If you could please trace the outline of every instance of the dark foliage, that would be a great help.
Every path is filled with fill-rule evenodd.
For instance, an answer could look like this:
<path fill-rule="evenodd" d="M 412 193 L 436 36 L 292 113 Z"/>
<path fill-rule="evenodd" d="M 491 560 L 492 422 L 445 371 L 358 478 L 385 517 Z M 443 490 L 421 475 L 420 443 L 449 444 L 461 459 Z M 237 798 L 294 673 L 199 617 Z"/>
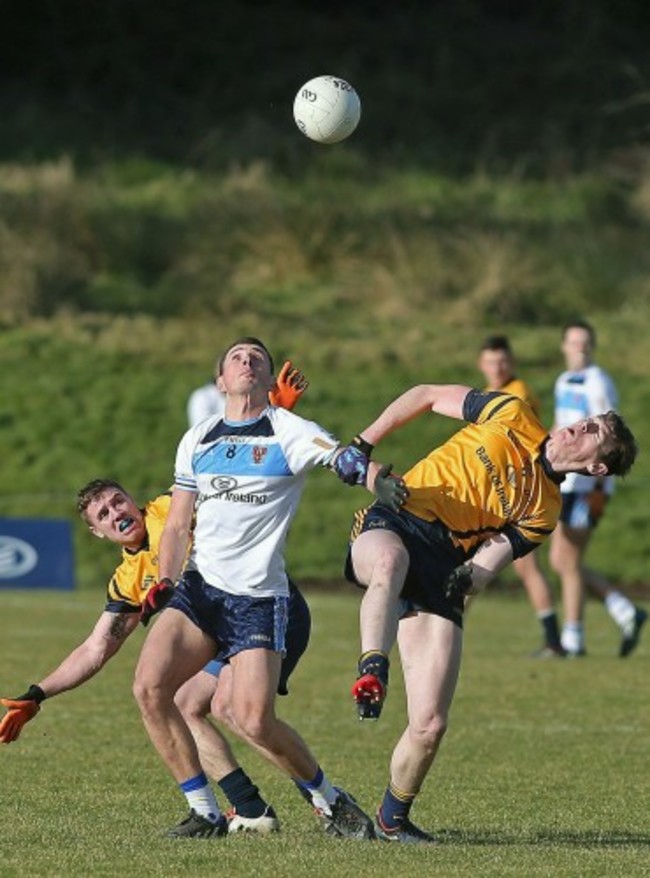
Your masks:
<path fill-rule="evenodd" d="M 321 73 L 334 73 L 353 81 L 363 98 L 363 123 L 354 145 L 374 160 L 410 162 L 457 173 L 481 165 L 496 170 L 518 163 L 528 172 L 581 168 L 614 147 L 628 147 L 647 140 L 650 63 L 647 48 L 650 6 L 631 0 L 563 0 L 522 3 L 433 0 L 426 2 L 298 2 L 294 0 L 222 3 L 211 0 L 113 0 L 107 3 L 92 0 L 3 3 L 3 61 L 0 76 L 0 159 L 38 159 L 65 152 L 84 162 L 138 152 L 148 157 L 212 168 L 265 156 L 290 173 L 311 156 L 295 133 L 291 116 L 292 97 L 304 80 Z"/>

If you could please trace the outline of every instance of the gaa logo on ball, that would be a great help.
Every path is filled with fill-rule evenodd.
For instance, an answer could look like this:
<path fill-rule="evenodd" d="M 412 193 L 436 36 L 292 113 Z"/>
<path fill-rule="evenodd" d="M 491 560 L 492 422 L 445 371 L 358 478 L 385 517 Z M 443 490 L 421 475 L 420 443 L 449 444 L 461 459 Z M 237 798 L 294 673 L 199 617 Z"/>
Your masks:
<path fill-rule="evenodd" d="M 335 144 L 347 138 L 356 128 L 360 120 L 361 106 L 358 94 L 350 84 L 341 78 L 325 75 L 310 80 L 299 89 L 294 101 L 293 111 L 296 124 L 302 133 L 310 139 L 323 144 Z"/>

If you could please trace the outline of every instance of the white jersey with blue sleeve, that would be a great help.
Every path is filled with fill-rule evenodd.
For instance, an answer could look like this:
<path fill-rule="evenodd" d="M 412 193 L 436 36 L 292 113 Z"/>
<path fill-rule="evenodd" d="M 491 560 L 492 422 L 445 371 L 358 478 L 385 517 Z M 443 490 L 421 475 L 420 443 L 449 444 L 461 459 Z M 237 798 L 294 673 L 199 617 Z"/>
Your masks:
<path fill-rule="evenodd" d="M 555 426 L 560 427 L 569 426 L 579 420 L 601 414 L 617 408 L 618 396 L 613 380 L 603 369 L 595 365 L 591 365 L 579 371 L 565 371 L 557 378 L 555 386 Z M 579 492 L 587 492 L 593 489 L 594 477 L 569 472 L 561 486 L 562 493 Z M 608 494 L 612 493 L 614 486 L 613 476 L 604 480 L 603 488 Z"/>
<path fill-rule="evenodd" d="M 233 594 L 265 596 L 289 593 L 283 553 L 287 533 L 298 506 L 308 472 L 319 465 L 330 466 L 340 443 L 315 422 L 308 421 L 284 409 L 268 406 L 258 418 L 242 422 L 229 422 L 217 415 L 188 430 L 178 446 L 175 469 L 175 489 L 197 492 L 194 543 L 190 565 L 198 569 L 207 583 Z"/>

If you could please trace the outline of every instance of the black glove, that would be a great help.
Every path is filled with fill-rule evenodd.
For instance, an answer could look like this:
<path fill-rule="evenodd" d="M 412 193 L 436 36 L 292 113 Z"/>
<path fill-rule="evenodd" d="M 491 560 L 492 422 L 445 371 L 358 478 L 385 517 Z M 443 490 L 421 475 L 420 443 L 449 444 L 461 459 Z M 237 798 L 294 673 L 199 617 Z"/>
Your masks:
<path fill-rule="evenodd" d="M 405 503 L 409 495 L 409 491 L 401 477 L 391 474 L 392 464 L 385 464 L 380 468 L 375 477 L 374 490 L 378 503 L 397 513 Z"/>
<path fill-rule="evenodd" d="M 148 591 L 142 604 L 140 620 L 143 626 L 147 626 L 152 616 L 163 609 L 172 598 L 174 591 L 174 584 L 170 578 L 165 578 L 154 584 Z"/>
<path fill-rule="evenodd" d="M 471 564 L 467 564 L 456 567 L 447 578 L 444 585 L 446 598 L 454 602 L 461 601 L 465 598 L 471 589 L 472 585 L 472 568 Z"/>

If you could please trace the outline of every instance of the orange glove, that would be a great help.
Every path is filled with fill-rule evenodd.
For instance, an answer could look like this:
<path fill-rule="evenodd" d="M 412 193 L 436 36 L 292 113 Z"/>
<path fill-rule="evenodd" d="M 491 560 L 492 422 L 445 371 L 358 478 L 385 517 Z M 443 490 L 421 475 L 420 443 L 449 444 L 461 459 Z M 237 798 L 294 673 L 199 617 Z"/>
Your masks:
<path fill-rule="evenodd" d="M 599 520 L 603 513 L 608 499 L 608 496 L 601 486 L 596 486 L 587 496 L 591 521 L 594 525 Z"/>
<path fill-rule="evenodd" d="M 40 709 L 40 700 L 45 697 L 39 687 L 30 687 L 29 692 L 19 698 L 15 699 L 0 698 L 0 704 L 8 709 L 0 724 L 0 743 L 8 744 L 18 739 L 24 725 L 36 715 Z"/>
<path fill-rule="evenodd" d="M 284 408 L 290 411 L 294 408 L 300 397 L 308 387 L 309 383 L 301 372 L 288 360 L 284 364 L 277 378 L 275 385 L 269 393 L 269 400 L 272 405 Z"/>

